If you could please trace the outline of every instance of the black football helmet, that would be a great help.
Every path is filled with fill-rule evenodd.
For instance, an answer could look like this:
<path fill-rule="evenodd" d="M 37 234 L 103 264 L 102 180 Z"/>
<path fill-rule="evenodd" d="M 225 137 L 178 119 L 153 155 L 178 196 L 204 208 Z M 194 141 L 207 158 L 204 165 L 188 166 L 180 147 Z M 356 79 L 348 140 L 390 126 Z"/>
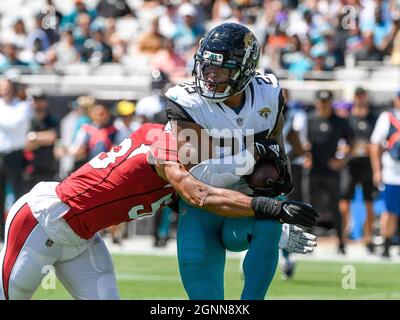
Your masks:
<path fill-rule="evenodd" d="M 221 102 L 231 96 L 243 91 L 254 77 L 260 54 L 260 46 L 255 36 L 249 29 L 242 25 L 235 23 L 224 23 L 209 31 L 200 41 L 198 50 L 194 56 L 195 63 L 194 64 L 193 75 L 195 79 L 196 90 L 200 95 L 213 102 Z"/>

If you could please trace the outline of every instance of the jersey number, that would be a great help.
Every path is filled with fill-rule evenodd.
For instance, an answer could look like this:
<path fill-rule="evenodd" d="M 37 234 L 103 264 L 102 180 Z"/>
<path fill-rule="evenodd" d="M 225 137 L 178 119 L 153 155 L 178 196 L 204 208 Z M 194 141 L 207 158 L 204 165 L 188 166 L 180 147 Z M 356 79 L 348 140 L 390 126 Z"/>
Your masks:
<path fill-rule="evenodd" d="M 111 164 L 116 162 L 117 158 L 124 156 L 130 149 L 132 145 L 132 139 L 125 139 L 119 146 L 119 148 L 114 148 L 107 153 L 101 153 L 90 161 L 89 163 L 93 168 L 98 169 L 105 169 Z M 134 149 L 129 156 L 128 159 L 138 154 L 144 154 L 150 150 L 150 146 L 143 144 L 141 144 L 138 148 Z"/>
<path fill-rule="evenodd" d="M 178 86 L 184 87 L 183 88 L 188 94 L 192 94 L 196 93 L 196 91 L 194 83 L 183 83 Z"/>
<path fill-rule="evenodd" d="M 128 214 L 130 219 L 134 220 L 135 219 L 150 215 L 152 215 L 158 211 L 158 210 L 167 205 L 171 202 L 173 201 L 173 194 L 171 193 L 156 201 L 151 204 L 151 212 L 149 212 L 139 213 L 140 210 L 144 210 L 144 206 L 142 205 L 138 205 L 131 208 Z"/>
<path fill-rule="evenodd" d="M 271 74 L 265 74 L 257 73 L 255 78 L 257 82 L 257 83 L 261 85 L 262 83 L 263 82 L 268 85 L 272 85 L 275 86 L 279 83 L 278 82 L 275 76 Z"/>

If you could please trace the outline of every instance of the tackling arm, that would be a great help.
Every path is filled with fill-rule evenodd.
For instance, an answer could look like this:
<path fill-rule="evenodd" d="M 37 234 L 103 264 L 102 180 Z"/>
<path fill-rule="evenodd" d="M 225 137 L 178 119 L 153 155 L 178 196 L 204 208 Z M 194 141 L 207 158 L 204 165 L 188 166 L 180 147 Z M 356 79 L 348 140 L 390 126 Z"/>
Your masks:
<path fill-rule="evenodd" d="M 216 214 L 228 217 L 247 217 L 254 216 L 254 211 L 251 207 L 251 198 L 241 193 L 232 190 L 215 188 L 205 184 L 196 179 L 187 171 L 183 165 L 175 162 L 167 162 L 162 165 L 158 163 L 156 165 L 156 169 L 159 175 L 171 183 L 172 186 L 183 200 L 191 205 L 205 209 Z"/>
<path fill-rule="evenodd" d="M 275 199 L 264 197 L 260 197 L 252 198 L 238 192 L 230 190 L 217 188 L 204 184 L 193 177 L 181 164 L 174 162 L 166 162 L 162 164 L 156 163 L 155 167 L 159 176 L 168 181 L 180 196 L 188 203 L 219 215 L 230 217 L 249 217 L 253 216 L 257 219 L 274 219 L 282 223 L 298 224 L 303 226 L 310 227 L 316 225 L 317 219 L 319 215 L 311 206 L 303 203 L 292 201 L 280 201 Z"/>
<path fill-rule="evenodd" d="M 216 157 L 213 154 L 214 149 L 213 140 L 210 136 L 206 134 L 205 130 L 197 124 L 185 121 L 175 120 L 171 120 L 171 128 L 177 140 L 177 146 L 179 153 L 179 162 L 199 180 L 209 185 L 226 188 L 238 182 L 241 176 L 250 174 L 255 164 L 253 153 L 246 149 L 234 155 L 226 156 L 222 158 Z"/>

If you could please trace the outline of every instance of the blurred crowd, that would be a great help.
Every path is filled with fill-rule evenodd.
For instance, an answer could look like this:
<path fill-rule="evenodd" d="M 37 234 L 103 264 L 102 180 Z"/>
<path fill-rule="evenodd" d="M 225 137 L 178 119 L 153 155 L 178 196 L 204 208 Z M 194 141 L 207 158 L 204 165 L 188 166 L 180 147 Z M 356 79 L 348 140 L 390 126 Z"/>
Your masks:
<path fill-rule="evenodd" d="M 239 22 L 246 25 L 255 33 L 263 48 L 262 63 L 274 69 L 284 69 L 301 78 L 306 71 L 328 71 L 344 65 L 352 66 L 360 61 L 384 61 L 389 64 L 400 65 L 400 0 L 394 0 L 256 0 L 173 0 L 155 1 L 123 0 L 73 1 L 72 9 L 67 10 L 55 0 L 42 1 L 35 16 L 5 16 L 0 33 L 0 71 L 13 66 L 25 67 L 29 69 L 62 72 L 62 68 L 69 64 L 84 63 L 95 65 L 106 63 L 134 64 L 138 55 L 146 56 L 152 68 L 157 68 L 168 74 L 174 82 L 191 74 L 193 53 L 202 35 L 213 26 L 224 21 Z"/>
<path fill-rule="evenodd" d="M 376 246 L 382 244 L 383 249 L 378 253 L 385 257 L 390 257 L 390 248 L 393 243 L 398 243 L 400 206 L 400 90 L 392 97 L 391 104 L 384 106 L 373 105 L 368 92 L 359 86 L 355 91 L 352 101 L 344 101 L 335 99 L 333 92 L 328 90 L 317 90 L 312 106 L 291 100 L 289 92 L 286 92 L 287 107 L 285 112 L 286 124 L 284 130 L 287 151 L 290 158 L 295 189 L 289 197 L 295 200 L 310 203 L 321 213 L 318 226 L 326 231 L 313 230 L 321 235 L 327 235 L 326 230 L 332 230 L 337 239 L 338 254 L 346 254 L 346 248 L 355 225 L 355 215 L 364 212 L 362 220 L 362 236 L 367 252 L 371 254 L 377 253 Z M 378 213 L 374 203 L 379 198 L 383 201 Z M 357 199 L 356 190 L 362 190 L 361 198 Z"/>

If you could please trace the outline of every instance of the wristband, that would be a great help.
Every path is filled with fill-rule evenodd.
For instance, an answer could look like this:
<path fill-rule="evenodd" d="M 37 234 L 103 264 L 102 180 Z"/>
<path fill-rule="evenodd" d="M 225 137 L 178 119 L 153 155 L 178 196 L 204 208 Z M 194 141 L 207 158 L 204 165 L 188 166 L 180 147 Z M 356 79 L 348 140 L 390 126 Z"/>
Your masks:
<path fill-rule="evenodd" d="M 251 207 L 254 211 L 254 217 L 257 219 L 263 220 L 268 219 L 275 219 L 278 214 L 280 213 L 282 206 L 282 201 L 279 201 L 271 198 L 263 197 L 256 197 L 251 199 Z"/>

